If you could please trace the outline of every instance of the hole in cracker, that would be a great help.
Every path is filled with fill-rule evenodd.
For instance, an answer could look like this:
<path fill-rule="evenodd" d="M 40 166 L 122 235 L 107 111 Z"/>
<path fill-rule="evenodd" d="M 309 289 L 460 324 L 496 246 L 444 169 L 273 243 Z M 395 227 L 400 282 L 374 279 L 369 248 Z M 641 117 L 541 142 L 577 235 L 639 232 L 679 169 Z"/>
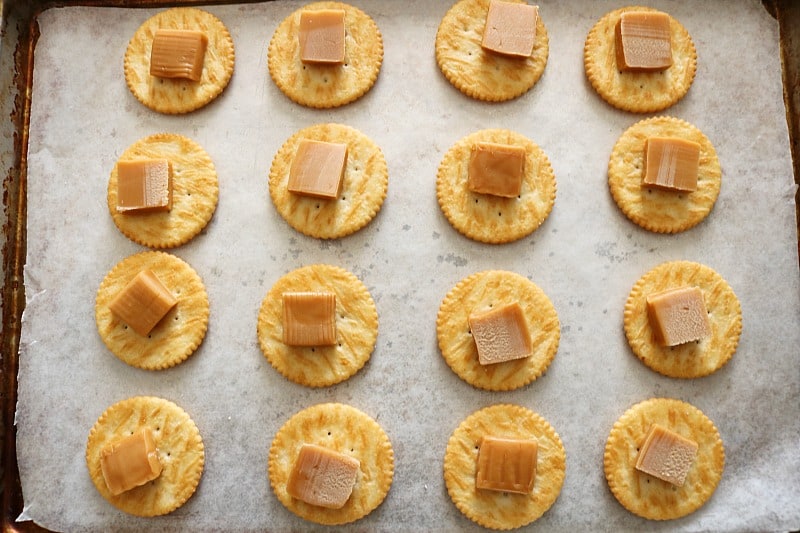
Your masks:
<path fill-rule="evenodd" d="M 339 347 L 342 347 L 342 343 L 340 341 L 338 344 Z"/>
<path fill-rule="evenodd" d="M 475 201 L 476 204 L 480 201 L 476 198 Z"/>
<path fill-rule="evenodd" d="M 498 212 L 498 215 L 499 217 L 502 216 L 502 212 Z"/>
<path fill-rule="evenodd" d="M 311 352 L 315 352 L 315 348 L 312 347 L 311 350 Z"/>
<path fill-rule="evenodd" d="M 331 436 L 331 432 L 329 430 L 327 433 L 328 436 Z"/>
<path fill-rule="evenodd" d="M 327 77 L 323 77 L 323 83 L 328 83 L 328 79 Z"/>
<path fill-rule="evenodd" d="M 320 204 L 316 204 L 315 208 L 318 209 L 320 208 Z"/>
<path fill-rule="evenodd" d="M 123 325 L 123 329 L 126 330 L 128 329 L 128 326 L 124 324 Z"/>

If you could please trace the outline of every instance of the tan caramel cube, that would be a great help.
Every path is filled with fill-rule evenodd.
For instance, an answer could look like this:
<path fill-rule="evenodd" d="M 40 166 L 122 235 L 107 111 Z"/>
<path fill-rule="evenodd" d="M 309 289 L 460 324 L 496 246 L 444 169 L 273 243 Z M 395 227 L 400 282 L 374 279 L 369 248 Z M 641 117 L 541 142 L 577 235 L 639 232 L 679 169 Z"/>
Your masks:
<path fill-rule="evenodd" d="M 325 199 L 335 199 L 340 192 L 347 156 L 347 145 L 343 144 L 303 139 L 299 145 L 291 166 L 287 189 L 292 193 Z"/>
<path fill-rule="evenodd" d="M 289 495 L 311 505 L 334 509 L 341 509 L 350 497 L 357 479 L 357 475 L 360 467 L 360 462 L 352 457 L 323 447 L 311 444 L 303 444 L 298 457 L 289 476 L 286 489 Z"/>
<path fill-rule="evenodd" d="M 468 320 L 472 336 L 475 341 L 481 366 L 518 359 L 530 356 L 532 352 L 531 339 L 526 319 L 522 310 L 518 303 L 514 303 L 498 307 L 483 313 L 473 313 L 469 315 Z"/>
<path fill-rule="evenodd" d="M 538 6 L 533 6 L 522 3 L 516 3 L 497 0 L 492 0 L 489 6 L 481 44 L 483 49 L 508 56 L 521 57 L 530 57 L 535 43 L 538 14 Z"/>
<path fill-rule="evenodd" d="M 110 492 L 115 496 L 155 479 L 160 475 L 162 468 L 158 455 L 152 430 L 147 426 L 134 433 L 108 445 L 101 450 L 100 464 L 103 477 Z"/>
<path fill-rule="evenodd" d="M 670 18 L 666 13 L 632 11 L 623 13 L 615 28 L 617 68 L 623 71 L 658 71 L 666 69 L 672 65 Z"/>
<path fill-rule="evenodd" d="M 299 36 L 300 58 L 303 63 L 340 64 L 344 62 L 345 52 L 345 11 L 341 9 L 324 9 L 320 10 L 305 10 L 300 12 Z"/>
<path fill-rule="evenodd" d="M 478 457 L 476 488 L 497 491 L 527 494 L 531 492 L 533 488 L 536 474 L 538 443 L 536 439 L 516 439 L 485 436 L 481 442 Z"/>
<path fill-rule="evenodd" d="M 292 346 L 323 346 L 336 344 L 336 318 L 335 314 L 336 302 L 336 293 L 316 292 L 292 292 L 283 294 L 283 343 Z"/>
<path fill-rule="evenodd" d="M 520 195 L 524 178 L 526 153 L 524 147 L 486 142 L 476 143 L 472 148 L 468 170 L 468 189 L 473 192 L 511 198 Z"/>
<path fill-rule="evenodd" d="M 664 346 L 674 346 L 702 339 L 711 333 L 708 316 L 702 291 L 696 287 L 681 287 L 646 296 L 649 323 L 654 332 L 657 342 Z"/>
<path fill-rule="evenodd" d="M 697 443 L 657 424 L 653 424 L 650 429 L 640 450 L 635 466 L 637 470 L 653 476 L 677 486 L 683 486 L 687 475 L 695 459 L 698 449 Z"/>
<path fill-rule="evenodd" d="M 143 270 L 132 279 L 109 304 L 109 308 L 114 316 L 121 320 L 137 333 L 143 336 L 149 335 L 152 330 L 171 309 L 177 304 L 177 300 L 152 271 L 148 270 Z"/>
<path fill-rule="evenodd" d="M 651 137 L 645 140 L 643 167 L 643 186 L 678 192 L 691 192 L 697 190 L 697 184 L 699 168 L 700 147 L 698 143 L 678 138 L 666 137 Z"/>
<path fill-rule="evenodd" d="M 117 166 L 117 211 L 123 213 L 147 213 L 161 211 L 169 211 L 172 206 L 172 167 L 168 160 L 138 160 L 136 161 L 118 161 Z"/>
<path fill-rule="evenodd" d="M 151 49 L 150 68 L 150 75 L 169 79 L 176 78 L 197 81 L 201 80 L 208 39 L 202 32 L 193 30 L 159 29 L 155 33 Z"/>

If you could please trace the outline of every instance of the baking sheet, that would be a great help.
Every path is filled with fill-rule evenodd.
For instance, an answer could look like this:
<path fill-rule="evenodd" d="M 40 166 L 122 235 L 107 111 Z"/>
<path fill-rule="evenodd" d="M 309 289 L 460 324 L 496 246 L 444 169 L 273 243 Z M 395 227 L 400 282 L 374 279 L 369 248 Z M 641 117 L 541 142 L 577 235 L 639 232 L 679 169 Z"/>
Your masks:
<path fill-rule="evenodd" d="M 685 24 L 700 55 L 696 80 L 685 99 L 664 113 L 695 123 L 715 144 L 723 169 L 722 192 L 710 217 L 693 230 L 674 236 L 650 234 L 629 222 L 616 207 L 605 184 L 608 155 L 619 134 L 642 117 L 612 109 L 595 94 L 583 75 L 582 46 L 590 26 L 616 2 L 540 2 L 550 37 L 550 57 L 542 80 L 525 96 L 498 106 L 472 101 L 451 87 L 434 64 L 433 45 L 436 29 L 450 2 L 358 2 L 377 22 L 384 36 L 385 58 L 377 84 L 362 100 L 333 111 L 310 110 L 291 103 L 273 84 L 266 69 L 266 45 L 278 23 L 302 3 L 284 2 L 206 8 L 227 23 L 236 44 L 236 70 L 230 85 L 215 104 L 178 118 L 155 114 L 142 106 L 129 94 L 122 75 L 122 58 L 129 37 L 155 11 L 72 7 L 45 11 L 39 18 L 41 36 L 36 48 L 28 161 L 28 252 L 17 415 L 18 457 L 25 501 L 22 517 L 54 530 L 142 529 L 314 529 L 282 507 L 271 492 L 266 474 L 267 449 L 277 429 L 297 410 L 326 400 L 348 403 L 375 417 L 391 438 L 397 459 L 394 483 L 385 503 L 351 529 L 390 530 L 479 530 L 449 502 L 440 470 L 449 433 L 472 411 L 498 402 L 526 405 L 548 419 L 562 437 L 567 451 L 567 477 L 558 501 L 532 528 L 563 529 L 774 530 L 800 528 L 800 452 L 796 444 L 800 429 L 800 310 L 793 184 L 781 85 L 777 25 L 757 1 L 718 2 L 698 11 L 692 2 L 654 2 Z M 107 177 L 121 151 L 139 138 L 161 130 L 188 135 L 206 148 L 217 166 L 221 186 L 218 210 L 203 235 L 175 251 L 204 277 L 211 303 L 210 329 L 202 346 L 187 362 L 156 374 L 128 367 L 107 351 L 94 330 L 94 292 L 107 271 L 121 259 L 143 249 L 118 233 L 106 210 Z M 524 389 L 491 394 L 471 388 L 448 369 L 436 347 L 435 318 L 441 298 L 462 277 L 489 268 L 509 269 L 532 278 L 552 299 L 563 325 L 559 352 L 546 374 Z M 676 397 L 698 406 L 717 424 L 726 447 L 727 467 L 715 495 L 697 513 L 666 524 L 643 521 L 624 510 L 609 493 L 602 472 L 602 451 L 610 426 L 631 404 L 653 396 Z M 371 291 L 381 317 L 377 348 L 367 366 L 343 384 L 320 390 L 287 383 L 261 355 L 254 332 L 259 304 L 273 282 L 291 269 L 318 262 L 337 264 L 357 274 Z M 127 516 L 105 503 L 89 480 L 83 456 L 87 432 L 107 405 L 139 393 L 175 400 L 195 419 L 206 444 L 206 469 L 196 495 L 173 514 L 153 520 Z M 698 260 L 728 279 L 743 304 L 744 328 L 739 349 L 728 365 L 710 377 L 685 382 L 654 374 L 631 354 L 621 329 L 623 304 L 633 282 L 653 266 L 672 259 Z M 374 222 L 353 236 L 330 242 L 303 237 L 284 223 L 269 200 L 266 178 L 273 154 L 296 129 L 329 120 L 355 126 L 381 145 L 390 166 L 388 199 Z M 533 235 L 515 243 L 495 246 L 471 242 L 449 227 L 434 197 L 436 168 L 444 152 L 464 135 L 486 127 L 506 127 L 527 135 L 545 150 L 555 170 L 559 190 L 552 214 Z"/>

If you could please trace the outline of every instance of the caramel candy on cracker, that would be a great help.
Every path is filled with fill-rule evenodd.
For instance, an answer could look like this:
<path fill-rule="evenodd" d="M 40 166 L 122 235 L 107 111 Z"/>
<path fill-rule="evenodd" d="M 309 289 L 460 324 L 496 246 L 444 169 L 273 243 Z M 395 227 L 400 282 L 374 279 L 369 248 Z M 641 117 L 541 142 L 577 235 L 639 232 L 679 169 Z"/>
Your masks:
<path fill-rule="evenodd" d="M 664 190 L 682 192 L 692 192 L 697 190 L 697 186 L 700 156 L 700 144 L 696 142 L 672 137 L 651 137 L 645 140 L 643 186 L 657 188 Z"/>
<path fill-rule="evenodd" d="M 150 64 L 150 75 L 162 78 L 179 78 L 188 79 L 196 82 L 201 80 L 204 58 L 208 41 L 207 37 L 202 32 L 194 30 L 170 29 L 157 29 L 152 44 Z"/>
<path fill-rule="evenodd" d="M 517 301 L 485 312 L 470 314 L 468 318 L 471 332 L 476 344 L 480 364 L 484 365 L 498 363 L 527 357 L 531 355 L 532 349 L 530 335 L 524 313 Z"/>
<path fill-rule="evenodd" d="M 490 0 L 481 46 L 483 49 L 513 57 L 530 57 L 533 51 L 536 35 L 536 29 L 538 18 L 538 7 L 525 4 L 495 0 Z"/>
<path fill-rule="evenodd" d="M 314 444 L 303 444 L 289 476 L 286 488 L 287 493 L 293 497 L 309 504 L 332 509 L 341 509 L 350 497 L 357 479 L 360 463 L 357 459 Z"/>
<path fill-rule="evenodd" d="M 140 335 L 147 336 L 158 323 L 177 303 L 177 299 L 163 284 L 151 270 L 145 269 L 138 273 L 110 303 L 109 308 L 114 315 L 124 322 Z"/>
<path fill-rule="evenodd" d="M 641 448 L 635 465 L 636 469 L 678 486 L 683 486 L 687 475 L 696 457 L 698 448 L 697 443 L 678 434 L 658 424 L 653 424 L 650 429 Z"/>
<path fill-rule="evenodd" d="M 348 149 L 347 144 L 304 139 L 300 142 L 290 168 L 287 189 L 292 193 L 326 199 L 336 199 L 340 191 L 346 163 Z"/>
<path fill-rule="evenodd" d="M 144 484 L 158 477 L 163 469 L 159 460 L 152 430 L 148 427 L 144 427 L 134 433 L 115 442 L 107 444 L 101 451 L 100 461 L 103 478 L 111 494 L 115 496 L 133 488 Z"/>
<path fill-rule="evenodd" d="M 336 344 L 336 319 L 335 315 L 336 301 L 336 294 L 332 292 L 287 292 L 282 295 L 283 305 L 283 335 L 284 343 L 290 346 L 320 346 Z"/>
<path fill-rule="evenodd" d="M 162 159 L 147 159 L 131 161 L 118 161 L 117 166 L 117 187 L 118 191 L 116 211 L 122 213 L 142 213 L 158 211 L 169 211 L 172 206 L 172 167 L 169 161 Z"/>
<path fill-rule="evenodd" d="M 522 146 L 509 145 L 489 142 L 479 142 L 472 146 L 468 171 L 468 187 L 470 191 L 480 193 L 510 198 L 520 195 L 525 174 L 526 149 Z"/>
<path fill-rule="evenodd" d="M 538 444 L 535 439 L 502 438 L 489 435 L 483 437 L 479 450 L 477 471 L 476 488 L 512 493 L 527 494 L 532 491 L 536 474 L 536 463 Z"/>
<path fill-rule="evenodd" d="M 345 54 L 345 11 L 341 9 L 319 9 L 300 12 L 300 18 L 298 34 L 300 51 L 300 58 L 302 62 L 315 63 L 340 64 L 344 62 Z"/>
<path fill-rule="evenodd" d="M 656 337 L 662 346 L 674 346 L 702 339 L 711 333 L 707 312 L 702 291 L 696 287 L 678 287 L 646 296 L 646 300 L 649 320 Z"/>
<path fill-rule="evenodd" d="M 615 29 L 617 66 L 622 71 L 661 71 L 672 65 L 670 18 L 668 14 L 654 11 L 634 11 L 622 13 Z"/>

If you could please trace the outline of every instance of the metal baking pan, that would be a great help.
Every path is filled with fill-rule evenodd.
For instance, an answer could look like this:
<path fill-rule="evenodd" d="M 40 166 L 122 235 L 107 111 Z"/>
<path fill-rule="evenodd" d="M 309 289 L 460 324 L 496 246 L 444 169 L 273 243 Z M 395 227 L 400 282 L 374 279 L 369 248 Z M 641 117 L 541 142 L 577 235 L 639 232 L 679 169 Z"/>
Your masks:
<path fill-rule="evenodd" d="M 25 305 L 25 291 L 23 274 L 26 252 L 26 162 L 31 90 L 33 79 L 33 59 L 39 34 L 37 18 L 44 10 L 67 6 L 140 7 L 144 8 L 241 3 L 256 3 L 252 0 L 226 1 L 170 0 L 0 0 L 1 17 L 0 26 L 0 104 L 1 110 L 0 161 L 3 173 L 2 290 L 2 328 L 0 335 L 2 354 L 0 397 L 2 416 L 0 423 L 0 439 L 2 443 L 2 531 L 43 531 L 33 522 L 16 522 L 23 508 L 22 494 L 16 459 L 15 425 L 18 355 L 22 316 Z M 763 0 L 763 6 L 779 23 L 781 56 L 783 72 L 784 99 L 792 153 L 795 182 L 800 183 L 800 4 L 792 0 Z M 800 197 L 795 203 L 800 206 Z"/>

